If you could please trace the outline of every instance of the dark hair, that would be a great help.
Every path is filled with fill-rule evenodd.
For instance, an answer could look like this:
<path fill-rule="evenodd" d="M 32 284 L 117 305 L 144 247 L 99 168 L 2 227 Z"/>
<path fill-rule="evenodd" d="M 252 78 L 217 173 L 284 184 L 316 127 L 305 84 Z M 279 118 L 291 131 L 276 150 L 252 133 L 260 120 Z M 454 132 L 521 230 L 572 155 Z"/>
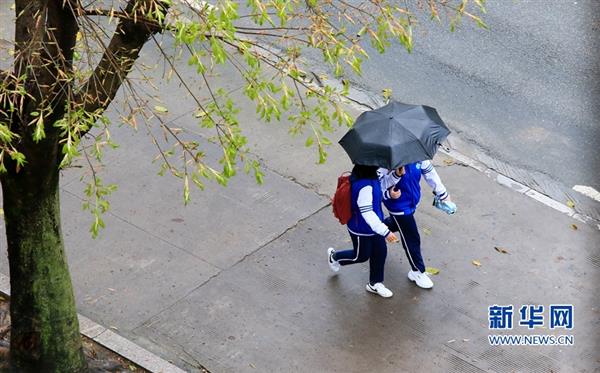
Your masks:
<path fill-rule="evenodd" d="M 352 171 L 352 177 L 355 179 L 376 179 L 378 178 L 377 171 L 379 167 L 377 166 L 368 166 L 356 164 L 355 165 Z"/>

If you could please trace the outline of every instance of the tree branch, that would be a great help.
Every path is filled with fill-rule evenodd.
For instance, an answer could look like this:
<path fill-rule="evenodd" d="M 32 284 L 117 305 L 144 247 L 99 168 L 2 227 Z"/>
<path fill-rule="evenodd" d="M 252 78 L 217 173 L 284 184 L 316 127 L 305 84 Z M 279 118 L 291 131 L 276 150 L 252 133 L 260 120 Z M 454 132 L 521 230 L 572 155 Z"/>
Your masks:
<path fill-rule="evenodd" d="M 166 13 L 168 4 L 153 0 L 129 0 L 124 13 L 131 16 L 120 18 L 119 22 L 111 40 L 94 72 L 78 92 L 76 105 L 83 107 L 86 112 L 90 113 L 104 110 L 111 103 L 126 77 L 132 69 L 141 49 L 153 34 L 159 32 L 164 28 L 138 20 L 138 16 L 142 19 L 146 19 L 144 12 L 148 11 L 153 6 L 160 6 L 164 15 Z"/>
<path fill-rule="evenodd" d="M 63 0 L 49 0 L 35 1 L 15 0 L 16 19 L 15 24 L 15 46 L 14 77 L 25 77 L 21 83 L 27 94 L 20 94 L 15 90 L 9 99 L 18 110 L 11 119 L 13 127 L 26 139 L 31 135 L 32 127 L 28 125 L 32 119 L 31 112 L 37 112 L 41 116 L 47 116 L 46 121 L 52 122 L 63 115 L 72 66 L 73 50 L 75 43 L 78 26 L 70 3 Z M 46 135 L 55 134 L 56 130 L 51 126 L 47 126 Z"/>
<path fill-rule="evenodd" d="M 99 9 L 101 8 L 88 9 L 78 8 L 78 16 L 101 16 L 120 19 L 121 20 L 127 20 L 135 22 L 139 22 L 143 23 L 152 28 L 163 29 L 161 28 L 165 27 L 155 20 L 142 16 L 133 17 L 133 15 L 123 11 L 117 11 L 113 9 Z"/>

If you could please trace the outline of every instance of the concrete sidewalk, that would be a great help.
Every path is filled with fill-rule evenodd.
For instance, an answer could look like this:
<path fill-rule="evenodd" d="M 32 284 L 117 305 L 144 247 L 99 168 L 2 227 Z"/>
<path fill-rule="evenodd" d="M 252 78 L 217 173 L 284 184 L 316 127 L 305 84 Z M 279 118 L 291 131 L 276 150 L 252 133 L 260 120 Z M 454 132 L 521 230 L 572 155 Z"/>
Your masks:
<path fill-rule="evenodd" d="M 260 124 L 254 117 L 254 109 L 246 106 L 242 113 L 251 145 L 266 169 L 265 185 L 257 186 L 252 177 L 239 174 L 227 188 L 209 184 L 204 192 L 194 191 L 190 206 L 183 208 L 180 181 L 156 175 L 159 166 L 151 163 L 157 151 L 144 134 L 115 126 L 112 134 L 122 148 L 109 153 L 103 181 L 120 185 L 111 198 L 112 208 L 105 218 L 107 227 L 95 241 L 89 235 L 89 214 L 81 210 L 83 193 L 78 170 L 67 170 L 61 180 L 64 232 L 79 312 L 183 368 L 195 372 L 201 365 L 214 372 L 486 372 L 590 372 L 600 369 L 598 282 L 600 232 L 506 187 L 481 172 L 438 156 L 436 166 L 460 211 L 453 217 L 431 208 L 427 185 L 418 215 L 426 264 L 440 269 L 431 292 L 420 289 L 406 279 L 409 266 L 399 245 L 390 246 L 386 269 L 386 285 L 396 293 L 392 299 L 382 299 L 365 292 L 368 264 L 344 267 L 338 275 L 330 274 L 325 255 L 326 247 L 349 248 L 349 236 L 331 214 L 327 196 L 333 192 L 338 174 L 351 167 L 340 147 L 332 146 L 327 165 L 316 166 L 314 151 L 303 147 L 303 138 L 289 138 L 285 124 Z M 515 328 L 507 334 L 574 334 L 575 345 L 563 347 L 492 347 L 488 342 L 488 305 L 515 305 Z M 518 324 L 518 307 L 528 304 L 548 306 L 555 303 L 575 305 L 575 328 L 571 331 L 537 328 L 533 332 Z M 191 104 L 173 84 L 161 84 L 161 97 L 171 110 L 167 119 L 185 115 L 174 122 L 179 126 L 196 130 Z M 207 141 L 202 145 L 210 158 L 218 159 L 219 149 Z M 239 82 L 227 80 L 227 88 L 234 91 L 240 87 Z M 0 271 L 8 275 L 6 260 L 2 260 Z M 497 252 L 494 247 L 506 248 L 508 254 Z M 342 130 L 330 138 L 338 140 Z"/>

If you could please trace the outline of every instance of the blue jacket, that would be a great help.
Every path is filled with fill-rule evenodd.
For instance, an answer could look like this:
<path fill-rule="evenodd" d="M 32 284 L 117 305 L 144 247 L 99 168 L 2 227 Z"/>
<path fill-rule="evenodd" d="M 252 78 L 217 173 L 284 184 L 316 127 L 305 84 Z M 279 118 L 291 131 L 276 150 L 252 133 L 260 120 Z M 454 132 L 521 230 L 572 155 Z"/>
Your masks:
<path fill-rule="evenodd" d="M 384 217 L 381 203 L 383 197 L 380 183 L 378 179 L 360 179 L 354 180 L 351 176 L 351 188 L 352 202 L 351 200 L 352 217 L 347 224 L 347 228 L 353 233 L 360 235 L 365 235 L 370 236 L 376 234 L 367 223 L 362 216 L 357 203 L 358 196 L 361 189 L 366 186 L 371 185 L 373 192 L 373 210 L 382 222 Z"/>
<path fill-rule="evenodd" d="M 397 184 L 401 192 L 401 196 L 397 199 L 390 199 L 384 200 L 384 205 L 392 215 L 409 215 L 414 213 L 420 200 L 421 194 L 420 182 L 421 176 L 421 162 L 417 162 L 405 166 L 405 173 Z"/>

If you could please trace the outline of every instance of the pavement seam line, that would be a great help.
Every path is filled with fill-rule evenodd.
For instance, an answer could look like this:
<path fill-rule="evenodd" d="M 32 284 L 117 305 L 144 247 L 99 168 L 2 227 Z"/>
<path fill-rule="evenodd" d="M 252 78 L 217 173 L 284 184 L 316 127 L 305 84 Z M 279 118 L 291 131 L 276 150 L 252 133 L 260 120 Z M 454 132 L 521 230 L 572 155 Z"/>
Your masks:
<path fill-rule="evenodd" d="M 231 266 L 227 269 L 230 269 L 245 261 L 249 257 L 280 238 L 287 233 L 292 230 L 296 228 L 300 224 L 309 219 L 315 215 L 319 213 L 331 205 L 331 203 L 329 202 L 316 210 L 312 213 L 306 216 L 301 218 L 295 223 L 287 228 L 281 233 L 275 237 L 265 243 L 261 245 L 256 249 L 248 253 L 241 258 Z"/>
<path fill-rule="evenodd" d="M 280 238 L 303 222 L 307 220 L 330 206 L 330 203 L 324 205 L 308 215 L 299 219 L 298 221 L 270 240 L 262 244 L 257 248 L 248 253 L 241 258 L 229 267 L 214 274 L 179 298 L 169 305 L 165 306 L 165 307 L 147 318 L 138 325 L 131 330 L 137 329 L 145 325 L 150 326 L 153 318 L 166 311 L 167 311 L 177 304 L 182 301 L 195 291 L 223 273 L 235 267 L 244 261 L 249 257 Z"/>
<path fill-rule="evenodd" d="M 83 320 L 86 324 L 88 329 L 103 329 L 100 333 L 94 335 L 80 330 L 80 334 L 84 335 L 105 348 L 125 358 L 135 364 L 151 372 L 176 373 L 184 373 L 183 370 L 145 349 L 124 337 L 82 315 L 77 313 L 78 319 Z M 0 293 L 10 299 L 10 278 L 0 272 Z"/>

